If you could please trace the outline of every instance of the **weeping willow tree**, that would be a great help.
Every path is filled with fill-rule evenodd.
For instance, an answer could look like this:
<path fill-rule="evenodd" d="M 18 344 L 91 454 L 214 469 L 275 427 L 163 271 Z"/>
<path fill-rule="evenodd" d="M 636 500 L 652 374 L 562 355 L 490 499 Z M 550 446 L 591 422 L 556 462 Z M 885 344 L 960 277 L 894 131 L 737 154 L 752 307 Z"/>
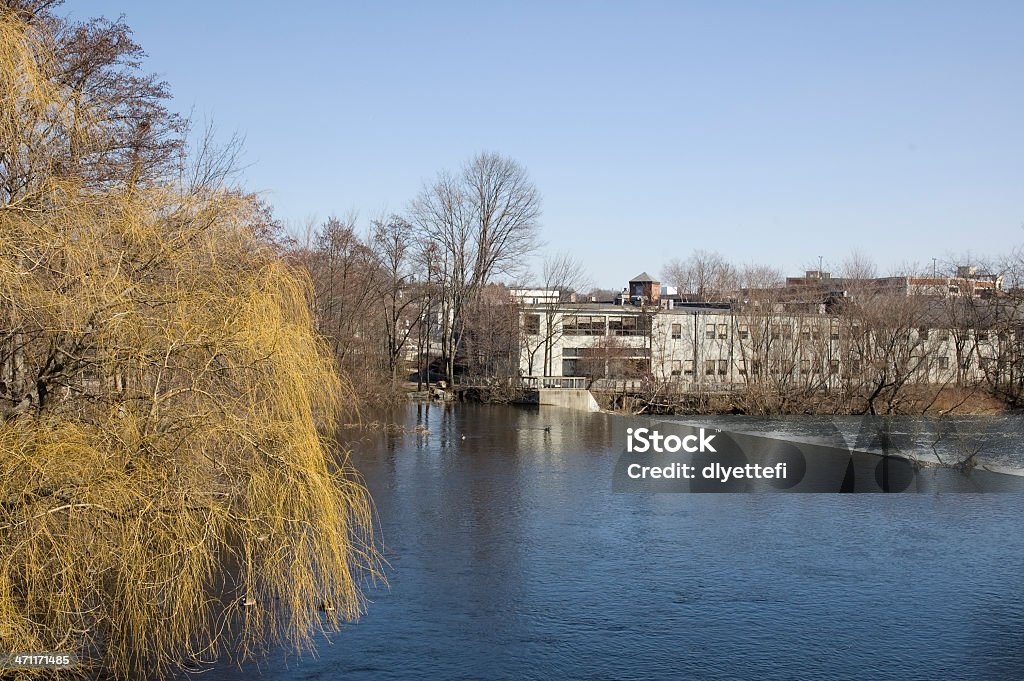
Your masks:
<path fill-rule="evenodd" d="M 262 211 L 252 197 L 205 182 L 143 181 L 138 168 L 126 167 L 121 180 L 94 182 L 88 169 L 117 122 L 102 101 L 55 78 L 60 63 L 51 31 L 0 7 L 0 649 L 6 651 L 65 651 L 81 656 L 80 676 L 158 677 L 225 656 L 243 656 L 270 643 L 308 644 L 313 633 L 357 616 L 362 605 L 358 586 L 366 570 L 374 571 L 369 498 L 342 454 L 332 450 L 328 434 L 346 389 L 312 327 L 308 282 L 286 265 L 262 235 Z"/>

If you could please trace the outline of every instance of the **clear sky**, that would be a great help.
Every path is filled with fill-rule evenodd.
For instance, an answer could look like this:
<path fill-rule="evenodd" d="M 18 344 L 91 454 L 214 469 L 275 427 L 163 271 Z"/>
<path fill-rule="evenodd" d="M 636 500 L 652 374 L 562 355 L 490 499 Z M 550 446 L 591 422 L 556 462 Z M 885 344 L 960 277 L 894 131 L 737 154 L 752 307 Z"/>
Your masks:
<path fill-rule="evenodd" d="M 246 136 L 248 187 L 266 191 L 279 216 L 296 225 L 309 218 L 357 211 L 364 222 L 382 211 L 401 211 L 427 179 L 485 149 L 513 157 L 528 168 L 544 199 L 543 236 L 549 250 L 571 250 L 585 262 L 596 285 L 618 287 L 642 269 L 658 276 L 666 259 L 700 248 L 718 251 L 737 263 L 765 261 L 794 272 L 823 259 L 828 270 L 856 247 L 875 258 L 883 271 L 905 262 L 1004 252 L 1024 241 L 1024 2 L 535 2 L 278 2 L 71 0 L 61 10 L 78 18 L 124 15 L 149 55 L 148 68 L 165 76 L 175 93 L 174 107 Z"/>

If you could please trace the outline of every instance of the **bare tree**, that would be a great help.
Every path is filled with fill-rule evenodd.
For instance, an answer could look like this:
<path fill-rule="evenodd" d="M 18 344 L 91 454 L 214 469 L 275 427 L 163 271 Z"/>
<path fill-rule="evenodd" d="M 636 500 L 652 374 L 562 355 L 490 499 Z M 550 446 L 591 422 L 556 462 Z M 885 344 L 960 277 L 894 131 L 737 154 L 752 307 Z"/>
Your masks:
<path fill-rule="evenodd" d="M 563 315 L 584 303 L 577 293 L 590 286 L 588 274 L 580 261 L 566 252 L 544 256 L 540 286 L 545 291 L 558 291 L 558 297 L 550 297 L 524 311 L 524 327 L 522 331 L 522 345 L 529 372 L 533 374 L 540 353 L 542 376 L 550 376 L 553 372 L 553 348 L 562 335 L 562 327 L 557 321 L 557 311 L 562 310 Z"/>
<path fill-rule="evenodd" d="M 663 267 L 662 278 L 668 285 L 675 286 L 681 295 L 689 295 L 696 301 L 720 300 L 737 288 L 737 274 L 735 269 L 721 254 L 697 249 L 686 260 L 672 259 Z"/>
<path fill-rule="evenodd" d="M 373 346 L 376 339 L 368 323 L 379 318 L 371 313 L 378 302 L 382 279 L 374 254 L 357 234 L 354 215 L 344 219 L 331 216 L 315 232 L 311 250 L 298 255 L 310 273 L 314 286 L 314 306 L 319 331 L 327 338 L 335 355 L 344 367 L 352 356 L 356 365 L 365 366 L 374 353 Z"/>
<path fill-rule="evenodd" d="M 577 372 L 593 380 L 602 378 L 625 379 L 639 379 L 651 376 L 651 365 L 650 358 L 638 358 L 637 354 L 643 351 L 625 342 L 620 336 L 606 335 L 600 337 L 595 343 L 583 350 L 582 356 L 577 362 Z M 653 313 L 645 313 L 638 321 L 643 334 L 649 338 L 652 329 Z"/>
<path fill-rule="evenodd" d="M 737 277 L 740 288 L 746 291 L 754 291 L 756 296 L 760 292 L 767 292 L 772 291 L 780 287 L 784 280 L 783 274 L 777 267 L 759 264 L 746 264 L 739 268 Z"/>
<path fill-rule="evenodd" d="M 442 171 L 434 182 L 425 186 L 409 208 L 414 221 L 423 231 L 424 237 L 438 245 L 438 276 L 440 283 L 441 345 L 446 374 L 450 380 L 454 374 L 456 358 L 464 331 L 467 308 L 475 304 L 482 288 L 496 277 L 513 273 L 522 265 L 524 257 L 536 248 L 540 198 L 524 167 L 514 161 L 492 153 L 481 153 L 469 161 L 457 175 Z"/>
<path fill-rule="evenodd" d="M 808 379 L 813 375 L 810 371 L 814 357 L 809 339 L 805 342 L 802 325 L 805 321 L 802 316 L 793 314 L 786 309 L 786 292 L 780 284 L 781 276 L 777 271 L 761 266 L 747 266 L 742 270 L 743 298 L 736 312 L 736 321 L 734 354 L 743 370 L 737 402 L 745 412 L 761 414 L 776 413 L 791 413 L 798 410 L 810 387 Z"/>
<path fill-rule="evenodd" d="M 463 344 L 464 366 L 466 374 L 474 378 L 481 388 L 479 396 L 488 401 L 508 401 L 516 395 L 518 390 L 520 325 L 519 306 L 513 303 L 506 285 L 490 284 L 483 288 L 474 305 L 467 309 L 465 324 L 465 336 Z"/>
<path fill-rule="evenodd" d="M 419 302 L 416 314 L 417 320 L 417 390 L 422 390 L 425 379 L 429 384 L 432 360 L 431 353 L 435 331 L 438 327 L 441 316 L 440 309 L 440 302 L 444 297 L 440 289 L 438 249 L 436 243 L 423 239 L 418 239 L 415 244 L 414 260 L 419 279 L 416 284 L 418 291 L 416 297 Z"/>
<path fill-rule="evenodd" d="M 929 325 L 928 300 L 923 297 L 888 291 L 860 292 L 845 305 L 842 314 L 845 330 L 846 343 L 844 348 L 847 360 L 851 366 L 844 388 L 850 398 L 861 405 L 853 410 L 863 413 L 875 414 L 880 412 L 890 414 L 910 411 L 920 395 L 909 390 L 918 379 L 929 374 L 937 347 L 937 339 L 926 333 Z"/>
<path fill-rule="evenodd" d="M 1020 246 L 1002 259 L 999 269 L 1004 279 L 1005 292 L 991 300 L 994 309 L 993 320 L 994 330 L 997 334 L 998 352 L 996 363 L 999 378 L 993 384 L 994 392 L 1011 405 L 1018 408 L 1024 401 L 1024 250 Z"/>
<path fill-rule="evenodd" d="M 371 248 L 377 259 L 383 279 L 381 283 L 382 313 L 385 335 L 385 350 L 388 371 L 394 380 L 407 342 L 415 326 L 417 316 L 413 313 L 417 308 L 420 289 L 412 285 L 413 273 L 413 253 L 414 243 L 413 226 L 401 216 L 393 215 L 388 218 L 374 220 L 371 237 Z"/>
<path fill-rule="evenodd" d="M 853 250 L 842 262 L 839 273 L 839 276 L 846 280 L 855 281 L 864 281 L 877 277 L 877 267 L 873 260 L 867 254 L 860 250 Z"/>
<path fill-rule="evenodd" d="M 35 94 L 4 102 L 0 114 L 0 202 L 16 203 L 41 188 L 43 179 L 74 180 L 92 188 L 110 187 L 122 182 L 143 183 L 170 175 L 181 164 L 187 121 L 167 109 L 170 94 L 166 84 L 153 75 L 141 73 L 142 48 L 132 39 L 131 31 L 122 20 L 93 19 L 85 22 L 71 22 L 51 13 L 47 2 L 15 2 L 0 4 L 0 18 L 9 22 L 17 17 L 30 23 L 21 25 L 37 36 L 45 36 L 51 59 L 44 82 L 32 83 Z M 59 91 L 68 95 L 59 109 L 38 107 L 38 102 Z M 28 130 L 18 123 L 33 117 L 37 124 Z"/>

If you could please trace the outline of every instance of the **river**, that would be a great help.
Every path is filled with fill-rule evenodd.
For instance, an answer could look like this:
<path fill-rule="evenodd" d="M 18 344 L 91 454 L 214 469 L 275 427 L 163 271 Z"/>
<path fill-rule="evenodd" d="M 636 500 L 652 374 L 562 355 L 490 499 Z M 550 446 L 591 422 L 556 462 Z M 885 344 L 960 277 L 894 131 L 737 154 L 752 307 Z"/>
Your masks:
<path fill-rule="evenodd" d="M 367 614 L 318 646 L 316 655 L 286 656 L 276 651 L 242 669 L 219 667 L 199 677 L 206 680 L 251 679 L 747 679 L 1024 679 L 1024 507 L 1020 493 L 838 494 L 664 494 L 612 492 L 612 473 L 623 446 L 624 417 L 547 408 L 420 404 L 397 414 L 408 430 L 421 423 L 430 434 L 359 433 L 353 457 L 375 499 L 389 585 L 370 588 Z M 1019 418 L 996 425 L 994 461 L 1006 465 L 1019 459 Z M 749 422 L 780 437 L 800 431 L 801 425 Z"/>

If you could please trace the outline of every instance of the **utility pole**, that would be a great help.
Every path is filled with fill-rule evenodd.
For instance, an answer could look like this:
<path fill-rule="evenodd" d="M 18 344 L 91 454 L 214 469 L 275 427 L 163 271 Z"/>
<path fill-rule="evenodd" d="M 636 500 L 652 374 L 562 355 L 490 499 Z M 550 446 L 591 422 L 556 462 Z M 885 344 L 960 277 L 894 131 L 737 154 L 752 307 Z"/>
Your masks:
<path fill-rule="evenodd" d="M 932 258 L 933 262 L 933 277 L 934 279 L 937 275 L 937 258 L 934 257 Z"/>

